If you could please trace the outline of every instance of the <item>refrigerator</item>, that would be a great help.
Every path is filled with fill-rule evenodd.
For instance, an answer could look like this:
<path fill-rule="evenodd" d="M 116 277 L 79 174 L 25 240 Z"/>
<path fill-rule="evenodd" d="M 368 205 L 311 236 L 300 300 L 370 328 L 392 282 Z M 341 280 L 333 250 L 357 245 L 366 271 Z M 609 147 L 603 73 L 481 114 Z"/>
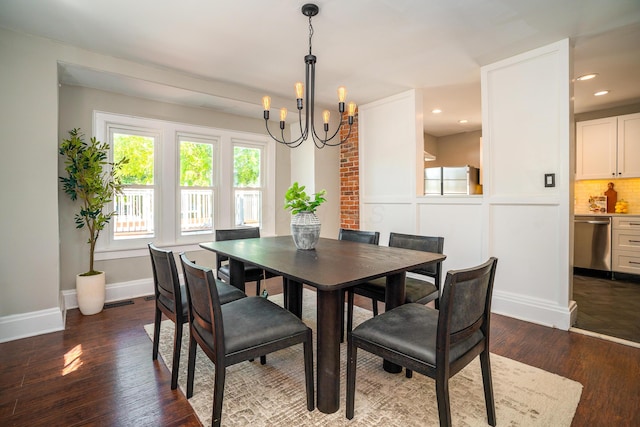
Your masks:
<path fill-rule="evenodd" d="M 467 165 L 459 167 L 445 167 L 425 168 L 424 177 L 425 175 L 424 187 L 425 195 L 467 195 L 476 194 L 477 188 L 479 181 L 479 169 L 472 166 Z"/>

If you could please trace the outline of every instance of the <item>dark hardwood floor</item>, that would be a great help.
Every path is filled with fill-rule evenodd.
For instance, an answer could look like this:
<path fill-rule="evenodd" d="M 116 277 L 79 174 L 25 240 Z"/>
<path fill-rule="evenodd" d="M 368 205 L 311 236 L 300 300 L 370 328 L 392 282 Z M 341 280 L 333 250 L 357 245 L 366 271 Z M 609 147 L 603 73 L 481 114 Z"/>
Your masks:
<path fill-rule="evenodd" d="M 577 322 L 574 326 L 581 329 L 640 343 L 640 280 L 635 277 L 627 276 L 618 276 L 615 280 L 588 272 L 574 276 L 573 296 L 578 308 Z"/>
<path fill-rule="evenodd" d="M 113 307 L 93 316 L 82 316 L 77 309 L 68 311 L 65 331 L 0 344 L 0 426 L 199 426 L 199 422 L 182 393 L 170 390 L 170 374 L 161 359 L 156 362 L 151 361 L 151 342 L 143 329 L 144 324 L 152 323 L 154 302 L 137 297 L 132 304 Z M 491 351 L 496 353 L 580 382 L 585 387 L 572 426 L 640 426 L 640 407 L 637 400 L 640 395 L 640 349 L 626 346 L 583 335 L 540 326 L 494 314 L 492 321 Z M 274 278 L 267 281 L 269 293 L 282 292 L 281 280 Z M 370 309 L 370 301 L 355 299 L 358 305 Z M 508 425 L 508 420 L 498 420 L 499 425 Z"/>

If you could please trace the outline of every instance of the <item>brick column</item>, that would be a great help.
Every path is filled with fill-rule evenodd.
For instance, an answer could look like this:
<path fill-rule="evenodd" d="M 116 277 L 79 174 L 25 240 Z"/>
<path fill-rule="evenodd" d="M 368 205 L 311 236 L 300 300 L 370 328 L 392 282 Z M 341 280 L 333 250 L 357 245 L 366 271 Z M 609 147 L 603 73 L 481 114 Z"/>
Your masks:
<path fill-rule="evenodd" d="M 348 140 L 340 146 L 340 227 L 347 229 L 359 229 L 359 160 L 358 137 L 358 113 L 356 109 L 354 121 Z M 343 126 L 340 132 L 340 136 L 341 140 L 345 138 L 348 133 L 348 126 Z M 347 121 L 346 111 L 343 115 L 343 121 Z"/>

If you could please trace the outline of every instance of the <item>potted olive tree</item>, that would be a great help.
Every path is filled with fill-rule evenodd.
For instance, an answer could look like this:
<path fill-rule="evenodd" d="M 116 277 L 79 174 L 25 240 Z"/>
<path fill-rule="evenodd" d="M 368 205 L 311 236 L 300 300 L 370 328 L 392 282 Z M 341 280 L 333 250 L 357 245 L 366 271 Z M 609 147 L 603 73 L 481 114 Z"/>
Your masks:
<path fill-rule="evenodd" d="M 69 131 L 70 138 L 62 141 L 59 150 L 59 154 L 65 157 L 65 168 L 66 176 L 58 177 L 63 185 L 63 191 L 69 196 L 71 200 L 79 203 L 79 211 L 75 216 L 76 229 L 87 229 L 89 235 L 87 243 L 89 244 L 89 271 L 76 275 L 76 285 L 78 305 L 81 312 L 86 315 L 99 313 L 104 306 L 106 291 L 105 286 L 106 282 L 105 273 L 94 269 L 94 258 L 96 242 L 101 232 L 116 212 L 104 212 L 105 207 L 113 200 L 114 195 L 122 193 L 122 185 L 118 174 L 123 164 L 129 161 L 125 158 L 117 162 L 108 162 L 109 145 L 98 141 L 94 136 L 88 144 L 85 140 L 80 128 Z"/>
<path fill-rule="evenodd" d="M 325 201 L 326 189 L 313 194 L 313 198 L 305 193 L 305 186 L 301 186 L 295 181 L 285 194 L 285 203 L 284 208 L 292 212 L 291 229 L 292 236 L 295 244 L 298 249 L 309 250 L 314 249 L 319 239 L 321 227 L 320 221 L 315 213 L 316 209 Z"/>

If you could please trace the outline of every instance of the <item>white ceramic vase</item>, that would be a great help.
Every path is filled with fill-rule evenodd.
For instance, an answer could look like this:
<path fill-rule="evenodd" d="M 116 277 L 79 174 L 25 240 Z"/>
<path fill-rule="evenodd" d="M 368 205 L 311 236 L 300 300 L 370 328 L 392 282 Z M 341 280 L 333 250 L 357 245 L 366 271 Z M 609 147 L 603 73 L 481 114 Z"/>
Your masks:
<path fill-rule="evenodd" d="M 318 218 L 314 212 L 303 211 L 292 216 L 291 225 L 291 231 L 294 242 L 297 248 L 303 250 L 313 250 L 318 242 L 320 235 L 321 224 Z"/>
<path fill-rule="evenodd" d="M 76 275 L 76 286 L 78 306 L 83 315 L 92 315 L 101 312 L 104 306 L 106 295 L 106 277 L 105 272 L 100 272 L 100 274 L 90 276 Z"/>

